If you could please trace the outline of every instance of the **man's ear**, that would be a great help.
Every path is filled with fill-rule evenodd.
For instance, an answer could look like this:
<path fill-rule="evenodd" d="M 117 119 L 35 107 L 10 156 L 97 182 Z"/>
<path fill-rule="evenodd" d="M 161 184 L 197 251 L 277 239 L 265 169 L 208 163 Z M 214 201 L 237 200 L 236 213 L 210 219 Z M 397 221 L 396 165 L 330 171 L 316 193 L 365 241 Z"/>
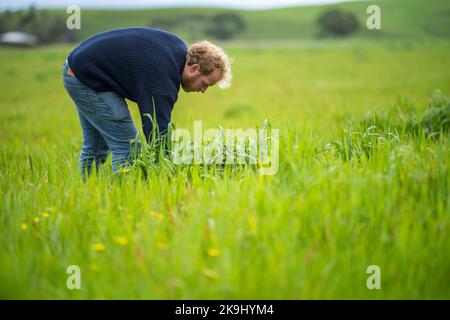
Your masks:
<path fill-rule="evenodd" d="M 189 67 L 190 71 L 193 73 L 197 71 L 200 71 L 200 65 L 198 64 L 194 64 L 190 66 Z"/>

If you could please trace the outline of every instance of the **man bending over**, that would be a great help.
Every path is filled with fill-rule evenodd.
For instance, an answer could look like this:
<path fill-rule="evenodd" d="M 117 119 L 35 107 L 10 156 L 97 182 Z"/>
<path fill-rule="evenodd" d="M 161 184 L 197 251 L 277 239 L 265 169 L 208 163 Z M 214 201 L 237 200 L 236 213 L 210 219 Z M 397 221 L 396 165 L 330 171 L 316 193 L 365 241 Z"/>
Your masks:
<path fill-rule="evenodd" d="M 136 138 L 137 130 L 125 100 L 125 98 L 138 103 L 145 138 L 149 141 L 153 127 L 152 119 L 156 118 L 159 134 L 164 135 L 167 131 L 174 105 L 177 101 L 180 84 L 185 92 L 206 92 L 209 86 L 217 84 L 222 88 L 228 87 L 231 82 L 230 60 L 222 49 L 205 40 L 189 47 L 177 36 L 166 31 L 150 28 L 126 28 L 101 33 L 86 40 L 73 50 L 64 63 L 63 72 L 64 87 L 76 105 L 83 136 L 82 147 L 78 164 L 84 177 L 90 173 L 93 162 L 98 166 L 106 160 L 109 150 L 112 154 L 112 165 L 114 173 L 131 161 L 131 150 L 136 147 L 130 142 Z"/>

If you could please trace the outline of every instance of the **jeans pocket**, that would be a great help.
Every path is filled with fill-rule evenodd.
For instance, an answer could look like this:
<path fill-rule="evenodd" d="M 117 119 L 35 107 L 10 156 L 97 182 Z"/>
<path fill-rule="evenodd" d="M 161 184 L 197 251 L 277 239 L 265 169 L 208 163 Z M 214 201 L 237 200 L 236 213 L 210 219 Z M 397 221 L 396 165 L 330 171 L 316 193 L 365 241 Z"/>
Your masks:
<path fill-rule="evenodd" d="M 85 112 L 89 114 L 94 114 L 95 110 L 91 100 L 87 93 L 87 87 L 81 83 L 78 79 L 66 76 L 64 79 L 64 87 L 76 105 L 80 110 Z"/>
<path fill-rule="evenodd" d="M 114 92 L 109 91 L 107 92 L 97 92 L 98 96 L 107 107 L 113 119 L 119 121 L 131 120 L 131 114 L 127 105 L 124 98 L 120 96 Z"/>

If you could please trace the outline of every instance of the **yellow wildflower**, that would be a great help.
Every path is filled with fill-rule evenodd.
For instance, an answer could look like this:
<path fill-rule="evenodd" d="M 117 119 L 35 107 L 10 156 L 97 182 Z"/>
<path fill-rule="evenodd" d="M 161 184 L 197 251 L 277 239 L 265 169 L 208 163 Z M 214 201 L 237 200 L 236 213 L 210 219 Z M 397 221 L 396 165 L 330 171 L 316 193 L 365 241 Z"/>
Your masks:
<path fill-rule="evenodd" d="M 21 227 L 21 229 L 25 231 L 27 228 L 27 224 L 23 223 L 22 223 L 20 227 Z"/>
<path fill-rule="evenodd" d="M 42 212 L 41 215 L 42 217 L 46 218 L 50 217 L 49 216 L 48 212 Z"/>
<path fill-rule="evenodd" d="M 95 243 L 94 245 L 93 243 L 92 249 L 95 251 L 103 251 L 105 249 L 105 245 L 102 243 Z"/>
<path fill-rule="evenodd" d="M 207 253 L 209 253 L 207 254 L 211 257 L 218 257 L 220 254 L 219 250 L 216 248 L 209 248 Z"/>
<path fill-rule="evenodd" d="M 155 211 L 151 211 L 150 215 L 156 219 L 158 220 L 162 220 L 164 219 L 164 215 L 159 212 Z"/>
<path fill-rule="evenodd" d="M 249 226 L 251 231 L 254 232 L 256 231 L 256 224 L 255 217 L 253 215 L 249 215 L 247 219 L 248 221 Z"/>
<path fill-rule="evenodd" d="M 161 241 L 160 241 L 156 243 L 158 244 L 157 245 L 158 249 L 163 250 L 167 247 L 166 243 L 165 243 Z"/>
<path fill-rule="evenodd" d="M 122 236 L 119 236 L 115 238 L 115 242 L 120 245 L 123 246 L 127 245 L 128 243 L 128 239 L 126 237 Z"/>

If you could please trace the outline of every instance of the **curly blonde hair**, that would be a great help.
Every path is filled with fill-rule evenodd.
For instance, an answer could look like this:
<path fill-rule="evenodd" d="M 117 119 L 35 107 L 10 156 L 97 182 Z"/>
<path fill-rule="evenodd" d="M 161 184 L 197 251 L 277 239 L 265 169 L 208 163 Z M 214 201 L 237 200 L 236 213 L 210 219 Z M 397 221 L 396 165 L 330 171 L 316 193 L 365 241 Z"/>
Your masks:
<path fill-rule="evenodd" d="M 227 88 L 231 85 L 232 75 L 231 70 L 231 66 L 232 60 L 225 53 L 221 48 L 213 44 L 205 40 L 191 45 L 188 51 L 187 58 L 187 65 L 200 64 L 200 72 L 205 75 L 209 75 L 216 69 L 220 69 L 222 74 L 221 78 L 218 83 L 218 86 L 223 89 Z"/>

